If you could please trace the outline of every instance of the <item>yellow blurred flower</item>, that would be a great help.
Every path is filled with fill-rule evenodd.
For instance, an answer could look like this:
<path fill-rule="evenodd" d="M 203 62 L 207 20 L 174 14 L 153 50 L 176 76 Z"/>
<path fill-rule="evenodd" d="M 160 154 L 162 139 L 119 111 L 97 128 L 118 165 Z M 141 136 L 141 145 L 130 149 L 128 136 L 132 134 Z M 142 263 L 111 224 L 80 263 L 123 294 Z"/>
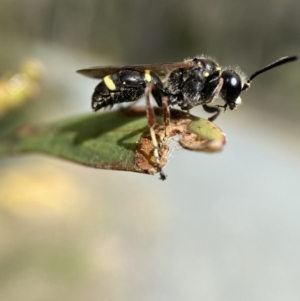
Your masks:
<path fill-rule="evenodd" d="M 23 63 L 20 68 L 20 72 L 12 76 L 8 79 L 4 77 L 0 78 L 0 117 L 4 115 L 5 113 L 18 107 L 26 103 L 33 98 L 38 95 L 40 89 L 39 87 L 39 83 L 42 77 L 43 71 L 43 66 L 39 61 L 35 60 L 28 60 Z"/>

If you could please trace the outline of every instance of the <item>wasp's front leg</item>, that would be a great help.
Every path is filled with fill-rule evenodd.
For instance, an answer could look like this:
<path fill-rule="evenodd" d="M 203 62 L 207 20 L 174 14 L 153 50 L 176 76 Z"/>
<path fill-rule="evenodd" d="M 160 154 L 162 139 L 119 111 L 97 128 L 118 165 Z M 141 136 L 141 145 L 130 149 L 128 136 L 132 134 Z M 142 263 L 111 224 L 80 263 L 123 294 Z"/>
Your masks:
<path fill-rule="evenodd" d="M 219 105 L 216 105 L 216 106 L 204 104 L 203 107 L 204 110 L 209 113 L 216 113 L 207 119 L 212 122 L 213 121 L 218 117 L 221 111 L 220 107 L 223 107 Z M 221 78 L 220 77 L 218 84 L 210 98 L 207 102 L 208 103 L 210 103 L 214 101 L 214 99 L 218 97 L 223 86 L 224 82 L 225 81 Z"/>
<path fill-rule="evenodd" d="M 204 103 L 203 108 L 204 110 L 209 113 L 216 113 L 207 119 L 212 122 L 213 121 L 217 118 L 221 111 L 221 109 L 217 106 L 213 106 L 205 104 Z"/>

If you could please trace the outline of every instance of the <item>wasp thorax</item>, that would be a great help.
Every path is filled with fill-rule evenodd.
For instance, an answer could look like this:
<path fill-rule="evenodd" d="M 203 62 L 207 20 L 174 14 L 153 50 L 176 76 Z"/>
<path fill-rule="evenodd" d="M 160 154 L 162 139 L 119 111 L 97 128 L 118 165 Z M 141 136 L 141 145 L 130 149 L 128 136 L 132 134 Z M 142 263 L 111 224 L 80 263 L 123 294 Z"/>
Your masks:
<path fill-rule="evenodd" d="M 240 75 L 239 75 L 234 71 L 230 70 L 226 70 L 222 72 L 221 76 L 224 82 L 221 90 L 220 93 L 221 96 L 231 110 L 235 108 L 238 104 L 236 101 L 239 97 L 240 94 L 242 90 L 242 83 Z"/>

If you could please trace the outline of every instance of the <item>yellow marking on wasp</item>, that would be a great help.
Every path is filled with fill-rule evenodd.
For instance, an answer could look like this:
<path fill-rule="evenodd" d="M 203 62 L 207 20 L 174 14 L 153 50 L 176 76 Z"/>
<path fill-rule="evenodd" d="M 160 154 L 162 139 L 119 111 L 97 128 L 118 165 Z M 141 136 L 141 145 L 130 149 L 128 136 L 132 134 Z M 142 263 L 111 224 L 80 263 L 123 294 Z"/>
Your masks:
<path fill-rule="evenodd" d="M 220 71 L 221 69 L 218 65 L 216 68 L 217 71 Z"/>
<path fill-rule="evenodd" d="M 208 77 L 210 75 L 209 72 L 204 72 L 203 75 L 204 77 Z"/>
<path fill-rule="evenodd" d="M 145 79 L 147 82 L 151 82 L 152 76 L 151 78 L 150 70 L 145 70 Z"/>
<path fill-rule="evenodd" d="M 116 86 L 112 79 L 110 75 L 108 75 L 104 77 L 103 80 L 105 84 L 109 90 L 115 90 L 116 88 Z"/>
<path fill-rule="evenodd" d="M 251 83 L 249 82 L 245 82 L 244 86 L 245 85 L 247 85 L 247 90 L 251 85 Z"/>

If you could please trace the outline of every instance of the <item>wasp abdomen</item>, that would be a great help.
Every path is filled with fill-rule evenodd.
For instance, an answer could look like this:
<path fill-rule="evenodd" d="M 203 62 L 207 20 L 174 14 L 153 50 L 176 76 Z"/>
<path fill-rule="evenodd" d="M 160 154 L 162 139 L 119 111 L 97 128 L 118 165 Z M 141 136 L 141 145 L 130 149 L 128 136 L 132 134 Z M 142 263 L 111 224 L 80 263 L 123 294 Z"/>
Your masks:
<path fill-rule="evenodd" d="M 125 70 L 121 70 L 114 74 L 105 76 L 103 79 L 96 87 L 92 97 L 92 107 L 94 111 L 96 111 L 107 106 L 112 107 L 114 104 L 126 102 L 131 102 L 140 99 L 144 94 L 147 83 L 152 82 L 160 87 L 162 87 L 161 79 L 152 72 L 148 70 L 142 72 L 135 70 L 127 69 Z"/>

